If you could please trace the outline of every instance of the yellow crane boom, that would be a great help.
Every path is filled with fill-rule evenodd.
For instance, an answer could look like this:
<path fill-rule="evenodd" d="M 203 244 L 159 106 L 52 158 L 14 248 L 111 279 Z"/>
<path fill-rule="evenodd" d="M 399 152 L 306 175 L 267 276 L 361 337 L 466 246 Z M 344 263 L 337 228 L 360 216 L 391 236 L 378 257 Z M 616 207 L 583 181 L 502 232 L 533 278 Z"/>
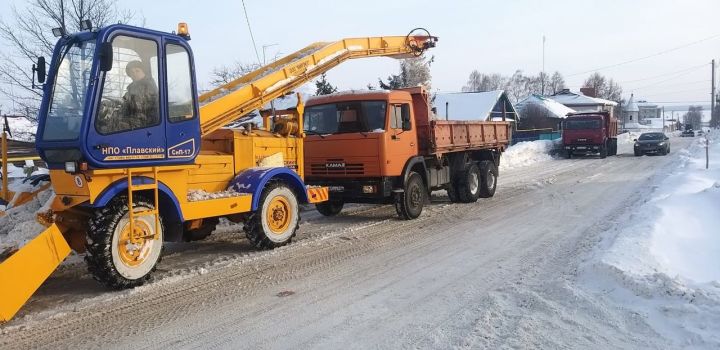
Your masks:
<path fill-rule="evenodd" d="M 287 93 L 345 61 L 351 59 L 378 56 L 397 58 L 407 58 L 420 55 L 426 49 L 434 46 L 438 38 L 427 35 L 409 35 L 407 36 L 398 36 L 350 38 L 332 42 L 317 42 L 283 58 L 219 87 L 200 96 L 200 117 L 201 135 L 205 136 L 252 111 L 260 108 L 268 102 Z"/>

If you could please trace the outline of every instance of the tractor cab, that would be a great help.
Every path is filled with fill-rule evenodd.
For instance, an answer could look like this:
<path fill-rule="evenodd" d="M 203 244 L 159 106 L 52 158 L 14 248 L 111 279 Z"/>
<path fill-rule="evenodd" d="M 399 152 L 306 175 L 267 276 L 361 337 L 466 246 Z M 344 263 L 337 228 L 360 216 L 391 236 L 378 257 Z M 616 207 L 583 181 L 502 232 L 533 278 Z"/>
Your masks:
<path fill-rule="evenodd" d="M 199 113 L 192 51 L 188 45 L 187 26 L 181 24 L 177 35 L 120 24 L 68 35 L 62 34 L 54 50 L 46 80 L 44 58 L 38 59 L 38 80 L 44 84 L 36 138 L 38 151 L 51 169 L 65 169 L 74 173 L 79 167 L 102 168 L 119 168 L 190 163 L 199 152 L 200 138 Z"/>

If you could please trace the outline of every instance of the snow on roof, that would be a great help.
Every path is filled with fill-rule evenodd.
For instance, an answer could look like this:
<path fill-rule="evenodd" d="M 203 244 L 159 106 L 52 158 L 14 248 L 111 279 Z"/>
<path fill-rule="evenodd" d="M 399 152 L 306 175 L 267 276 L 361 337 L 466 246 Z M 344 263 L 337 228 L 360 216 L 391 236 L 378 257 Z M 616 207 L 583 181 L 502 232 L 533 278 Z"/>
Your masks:
<path fill-rule="evenodd" d="M 496 90 L 485 92 L 470 92 L 440 93 L 436 94 L 434 98 L 433 104 L 436 108 L 437 117 L 444 120 L 446 116 L 451 120 L 493 120 L 498 117 L 502 117 L 502 106 L 501 101 L 508 101 L 509 108 L 506 109 L 507 115 L 507 119 L 515 120 L 515 109 L 509 102 L 503 90 Z"/>
<path fill-rule="evenodd" d="M 618 104 L 613 101 L 587 96 L 583 94 L 573 93 L 568 90 L 566 91 L 564 90 L 557 94 L 547 97 L 568 107 L 579 106 L 598 105 L 611 106 L 615 106 Z"/>
<path fill-rule="evenodd" d="M 357 89 L 359 90 L 348 90 L 342 91 L 327 95 L 311 96 L 307 98 L 306 102 L 309 102 L 313 100 L 321 98 L 325 98 L 329 96 L 334 96 L 332 97 L 339 96 L 355 95 L 364 94 L 373 94 L 382 93 L 389 94 L 392 90 L 377 89 L 379 90 Z"/>
<path fill-rule="evenodd" d="M 634 95 L 631 94 L 631 96 L 628 101 L 624 109 L 624 111 L 629 112 L 638 112 L 639 110 L 638 106 L 634 100 Z"/>
<path fill-rule="evenodd" d="M 526 98 L 516 104 L 515 106 L 518 111 L 521 111 L 531 105 L 538 106 L 546 110 L 557 118 L 565 118 L 568 113 L 573 113 L 577 111 L 564 105 L 556 101 L 538 94 L 532 94 Z"/>

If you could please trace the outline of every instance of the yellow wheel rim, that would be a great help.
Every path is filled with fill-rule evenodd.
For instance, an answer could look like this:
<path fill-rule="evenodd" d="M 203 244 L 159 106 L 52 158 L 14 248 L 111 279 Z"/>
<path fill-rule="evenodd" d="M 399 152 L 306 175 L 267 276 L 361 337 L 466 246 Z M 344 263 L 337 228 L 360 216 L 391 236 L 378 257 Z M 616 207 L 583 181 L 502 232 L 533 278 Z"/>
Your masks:
<path fill-rule="evenodd" d="M 147 256 L 149 254 L 153 238 L 151 229 L 146 222 L 139 220 L 135 220 L 134 227 L 134 232 L 130 233 L 130 226 L 129 222 L 125 223 L 119 237 L 117 249 L 121 260 L 125 265 L 133 267 L 142 264 Z"/>
<path fill-rule="evenodd" d="M 279 235 L 285 233 L 289 226 L 291 221 L 291 207 L 288 199 L 283 196 L 277 196 L 272 198 L 268 206 L 266 214 L 266 220 L 272 233 Z"/>

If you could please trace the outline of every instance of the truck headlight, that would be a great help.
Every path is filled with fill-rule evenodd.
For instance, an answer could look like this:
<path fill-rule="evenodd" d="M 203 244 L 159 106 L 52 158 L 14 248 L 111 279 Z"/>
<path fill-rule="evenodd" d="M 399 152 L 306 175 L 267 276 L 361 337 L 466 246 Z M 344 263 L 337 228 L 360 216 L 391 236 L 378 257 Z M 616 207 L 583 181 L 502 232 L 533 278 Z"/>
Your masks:
<path fill-rule="evenodd" d="M 661 142 L 657 145 L 660 146 L 665 146 L 666 143 L 665 142 Z"/>
<path fill-rule="evenodd" d="M 376 186 L 370 185 L 364 185 L 362 188 L 363 193 L 368 194 L 377 192 L 376 191 Z"/>
<path fill-rule="evenodd" d="M 65 171 L 69 173 L 76 173 L 77 171 L 77 163 L 75 162 L 65 162 Z"/>

